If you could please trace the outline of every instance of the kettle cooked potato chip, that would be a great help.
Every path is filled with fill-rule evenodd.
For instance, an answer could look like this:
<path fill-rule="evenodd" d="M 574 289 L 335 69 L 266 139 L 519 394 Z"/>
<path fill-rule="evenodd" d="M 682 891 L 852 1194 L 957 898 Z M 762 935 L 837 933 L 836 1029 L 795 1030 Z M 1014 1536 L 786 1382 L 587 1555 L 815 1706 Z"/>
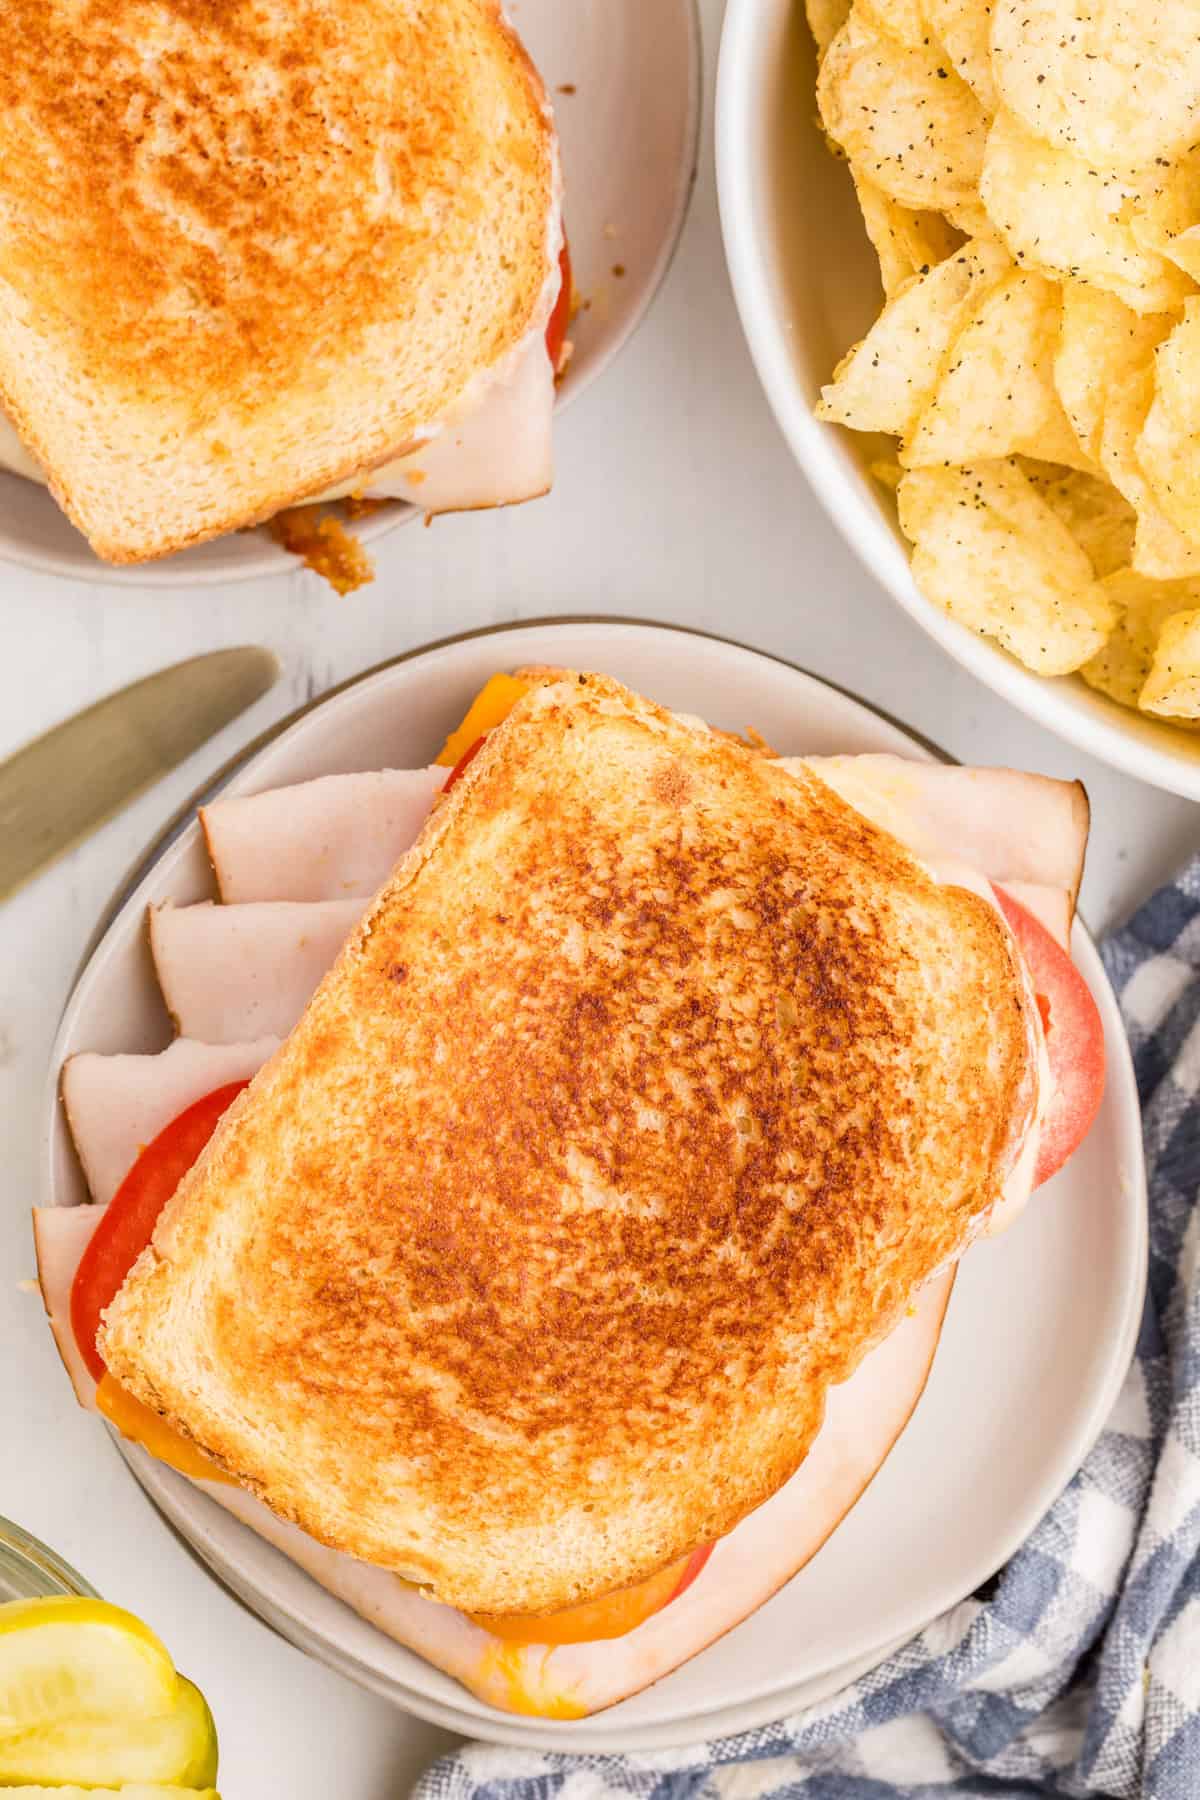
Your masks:
<path fill-rule="evenodd" d="M 1200 282 L 1200 148 L 1195 147 L 1173 164 L 1156 167 L 1150 180 L 1142 182 L 1143 190 L 1131 219 L 1131 228 L 1136 239 L 1142 246 L 1171 260 L 1195 281 Z"/>
<path fill-rule="evenodd" d="M 882 431 L 905 437 L 932 397 L 946 356 L 990 287 L 994 286 L 1013 265 L 999 244 L 967 244 L 924 275 L 915 278 L 889 301 L 865 339 L 847 354 L 835 372 L 833 382 L 824 388 L 817 409 L 819 417 L 866 431 Z"/>
<path fill-rule="evenodd" d="M 1136 509 L 1137 523 L 1131 566 L 1136 573 L 1157 580 L 1174 580 L 1200 575 L 1200 545 L 1193 545 L 1162 510 L 1139 457 L 1140 442 L 1154 394 L 1154 366 L 1151 358 L 1141 368 L 1129 372 L 1120 384 L 1109 389 L 1101 443 L 1101 461 L 1107 475 Z"/>
<path fill-rule="evenodd" d="M 990 58 L 990 39 L 992 0 L 924 0 L 924 12 L 931 31 L 947 52 L 956 71 L 971 88 L 987 113 L 992 115 L 997 109 L 997 99 Z"/>
<path fill-rule="evenodd" d="M 1054 385 L 1054 361 L 1061 319 L 1061 297 L 1056 285 L 1036 273 L 1016 271 L 987 293 L 953 346 L 933 396 L 901 450 L 901 461 L 910 467 L 962 463 L 1023 453 L 1074 466 L 1088 466 Z"/>
<path fill-rule="evenodd" d="M 890 299 L 902 284 L 914 275 L 927 272 L 950 254 L 962 241 L 960 234 L 941 213 L 908 209 L 879 188 L 862 170 L 851 163 L 850 168 L 865 227 L 879 261 L 881 278 L 885 296 Z"/>
<path fill-rule="evenodd" d="M 1055 385 L 1083 450 L 1096 461 L 1101 458 L 1101 440 L 1107 403 L 1112 388 L 1132 378 L 1149 365 L 1153 350 L 1171 328 L 1170 316 L 1137 314 L 1114 294 L 1081 281 L 1069 280 L 1062 282 L 1062 310 L 1059 342 L 1054 365 Z"/>
<path fill-rule="evenodd" d="M 857 0 L 858 13 L 876 28 L 895 38 L 901 43 L 910 47 L 921 48 L 928 42 L 929 32 L 923 9 L 923 0 Z"/>
<path fill-rule="evenodd" d="M 910 471 L 901 482 L 897 495 L 901 525 L 914 544 L 913 573 L 922 592 L 938 601 L 949 614 L 973 630 L 993 637 L 1027 666 L 1048 676 L 1072 673 L 1097 653 L 1116 623 L 1118 612 L 1071 534 L 1013 461 L 1001 460 L 962 468 Z"/>
<path fill-rule="evenodd" d="M 1108 577 L 1103 584 L 1111 600 L 1120 608 L 1120 620 L 1105 645 L 1080 671 L 1088 684 L 1124 705 L 1138 707 L 1158 651 L 1161 634 L 1168 620 L 1178 614 L 1195 614 L 1200 605 L 1200 580 L 1155 582 L 1126 570 Z"/>
<path fill-rule="evenodd" d="M 1162 627 L 1149 674 L 1141 692 L 1139 704 L 1143 710 L 1165 717 L 1195 719 L 1200 712 L 1200 609 L 1173 614 Z"/>
<path fill-rule="evenodd" d="M 1154 393 L 1136 449 L 1137 458 L 1149 481 L 1155 500 L 1177 529 L 1191 540 L 1200 541 L 1200 316 L 1200 302 L 1190 302 L 1183 317 L 1155 352 Z"/>
<path fill-rule="evenodd" d="M 818 56 L 822 57 L 835 36 L 845 22 L 850 13 L 850 0 L 806 0 L 806 15 L 811 33 L 817 46 Z"/>
<path fill-rule="evenodd" d="M 1086 472 L 1019 457 L 1016 462 L 1041 499 L 1049 506 L 1087 557 L 1098 579 L 1128 568 L 1133 551 L 1137 516 L 1131 505 L 1107 480 Z"/>
<path fill-rule="evenodd" d="M 980 189 L 984 202 L 1016 261 L 1051 274 L 1080 277 L 1114 293 L 1140 314 L 1170 311 L 1196 291 L 1190 277 L 1164 256 L 1143 247 L 1132 230 L 1131 213 L 1140 188 L 1114 171 L 1101 171 L 1034 136 L 1010 114 L 1001 111 L 992 123 L 986 146 Z"/>
<path fill-rule="evenodd" d="M 929 600 L 1046 676 L 1078 672 L 1099 692 L 1177 723 L 1200 722 L 1200 0 L 805 0 L 822 59 L 817 101 L 830 144 L 848 158 L 867 232 L 878 256 L 886 306 L 866 336 L 843 357 L 816 405 L 820 418 L 871 434 L 870 473 L 895 495 L 917 585 Z M 896 440 L 891 455 L 879 447 L 878 433 Z"/>
<path fill-rule="evenodd" d="M 855 7 L 822 59 L 817 91 L 821 118 L 826 132 L 879 187 L 906 206 L 940 211 L 975 199 L 986 134 L 986 117 L 970 88 L 958 77 L 933 44 L 911 48 L 877 27 Z"/>
<path fill-rule="evenodd" d="M 1200 34 L 1194 0 L 995 0 L 991 31 L 993 74 L 1001 100 L 1035 135 L 1099 168 L 1135 169 L 1178 157 L 1194 143 L 1200 107 Z"/>

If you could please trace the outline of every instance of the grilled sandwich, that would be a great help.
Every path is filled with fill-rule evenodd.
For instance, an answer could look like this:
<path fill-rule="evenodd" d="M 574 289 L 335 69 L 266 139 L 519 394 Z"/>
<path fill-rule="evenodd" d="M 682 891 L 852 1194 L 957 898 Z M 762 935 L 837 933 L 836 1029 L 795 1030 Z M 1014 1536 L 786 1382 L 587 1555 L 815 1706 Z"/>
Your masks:
<path fill-rule="evenodd" d="M 253 1081 L 228 1109 L 109 1308 L 87 1368 L 63 1318 L 88 1233 L 68 1214 L 38 1218 L 43 1287 L 79 1389 L 132 1434 L 188 1472 L 354 1606 L 498 1704 L 548 1712 L 594 1710 L 671 1668 L 763 1600 L 817 1549 L 884 1458 L 920 1396 L 958 1257 L 974 1235 L 1012 1213 L 1082 1135 L 1098 1097 L 1090 1025 L 1058 1030 L 1074 971 L 1064 950 L 1088 825 L 1079 788 L 995 771 L 941 770 L 880 757 L 780 761 L 664 711 L 600 676 L 545 673 L 454 773 L 343 777 L 213 807 L 206 822 L 234 944 L 272 944 L 270 991 L 295 994 L 264 1040 L 239 977 L 220 1002 L 224 1045 L 194 1043 L 193 988 L 215 988 L 229 952 L 212 936 L 195 985 L 192 907 L 155 920 L 155 957 L 185 1034 L 165 1056 L 73 1059 L 63 1093 L 96 1199 L 110 1199 L 134 1150 L 216 1083 Z M 313 973 L 279 922 L 354 903 L 367 909 L 307 1005 Z M 349 897 L 320 851 L 363 821 Z M 409 849 L 416 811 L 433 810 Z"/>
<path fill-rule="evenodd" d="M 40 474 L 100 555 L 118 563 L 152 558 L 269 517 L 301 499 L 354 492 L 400 496 L 433 511 L 521 500 L 548 489 L 555 347 L 545 336 L 562 284 L 559 164 L 546 91 L 496 0 L 372 1 L 353 7 L 310 0 L 216 0 L 208 6 L 140 0 L 84 8 L 65 0 L 11 0 L 0 62 L 0 408 L 11 424 L 0 455 L 21 474 Z"/>

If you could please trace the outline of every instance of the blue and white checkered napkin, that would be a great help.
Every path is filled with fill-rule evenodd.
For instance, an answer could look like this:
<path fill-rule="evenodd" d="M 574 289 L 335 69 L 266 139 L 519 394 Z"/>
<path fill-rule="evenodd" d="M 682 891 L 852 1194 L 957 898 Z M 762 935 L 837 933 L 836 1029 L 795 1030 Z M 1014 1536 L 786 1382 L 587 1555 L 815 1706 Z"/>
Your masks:
<path fill-rule="evenodd" d="M 1080 1472 L 985 1597 L 966 1600 L 878 1668 L 826 1702 L 768 1727 L 683 1750 L 633 1755 L 571 1757 L 474 1746 L 441 1760 L 422 1780 L 415 1800 L 551 1800 L 561 1789 L 564 1800 L 769 1800 L 1032 1800 L 1036 1796 L 1110 1796 L 1125 1800 L 1200 1800 L 1200 1211 L 1195 1202 L 1200 1183 L 1200 865 L 1200 858 L 1108 941 L 1103 953 L 1129 1028 L 1142 1102 L 1151 1196 L 1150 1290 L 1135 1362 L 1108 1426 Z"/>

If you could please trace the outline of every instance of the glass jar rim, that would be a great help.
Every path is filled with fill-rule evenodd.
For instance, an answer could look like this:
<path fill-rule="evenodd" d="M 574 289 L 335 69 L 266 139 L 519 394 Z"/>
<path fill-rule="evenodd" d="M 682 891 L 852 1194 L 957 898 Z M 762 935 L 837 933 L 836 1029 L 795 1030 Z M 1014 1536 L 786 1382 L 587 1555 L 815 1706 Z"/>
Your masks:
<path fill-rule="evenodd" d="M 19 1591 L 32 1597 L 39 1595 L 66 1595 L 96 1597 L 95 1590 L 77 1571 L 55 1552 L 16 1523 L 0 1516 L 0 1586 L 7 1575 Z"/>

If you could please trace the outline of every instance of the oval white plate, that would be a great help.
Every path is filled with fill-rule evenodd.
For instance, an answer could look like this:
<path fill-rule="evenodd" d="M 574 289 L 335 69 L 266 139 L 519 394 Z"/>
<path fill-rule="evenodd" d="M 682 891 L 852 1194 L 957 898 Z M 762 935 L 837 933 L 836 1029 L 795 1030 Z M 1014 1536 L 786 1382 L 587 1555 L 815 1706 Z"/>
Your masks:
<path fill-rule="evenodd" d="M 485 1738 L 581 1749 L 629 1742 L 640 1728 L 673 1743 L 705 1737 L 718 1714 L 723 1729 L 789 1710 L 801 1686 L 875 1657 L 971 1591 L 1006 1560 L 1075 1471 L 1111 1408 L 1133 1349 L 1144 1287 L 1146 1246 L 1144 1179 L 1135 1084 L 1116 1006 L 1087 933 L 1077 927 L 1074 950 L 1105 1017 L 1109 1086 L 1099 1119 L 1082 1151 L 1005 1237 L 972 1250 L 960 1274 L 931 1380 L 914 1420 L 862 1501 L 807 1570 L 736 1631 L 652 1689 L 587 1722 L 541 1725 L 500 1715 L 360 1620 L 180 1478 L 134 1448 L 124 1450 L 137 1478 L 194 1547 L 246 1601 L 294 1641 L 410 1710 Z M 308 711 L 232 776 L 229 792 L 247 792 L 332 772 L 419 764 L 429 759 L 489 673 L 527 661 L 603 669 L 667 704 L 735 730 L 754 725 L 782 752 L 885 751 L 927 757 L 929 750 L 882 716 L 787 664 L 711 637 L 636 623 L 580 621 L 514 627 L 449 641 L 363 677 Z M 210 897 L 212 876 L 193 820 L 161 852 L 112 920 L 71 997 L 58 1035 L 45 1100 L 45 1200 L 75 1204 L 85 1195 L 57 1101 L 57 1075 L 63 1059 L 76 1050 L 153 1050 L 171 1036 L 144 942 L 146 903 Z"/>
<path fill-rule="evenodd" d="M 866 470 L 879 442 L 817 421 L 812 406 L 846 350 L 864 334 L 882 304 L 878 273 L 845 164 L 830 155 L 815 121 L 815 53 L 799 0 L 729 0 L 721 43 L 716 124 L 718 183 L 726 254 L 743 328 L 766 394 L 788 443 L 829 515 L 876 579 L 947 653 L 1027 715 L 1110 765 L 1184 797 L 1200 799 L 1200 735 L 1118 706 L 1076 677 L 1039 677 L 926 601 L 915 585 L 893 505 Z"/>
<path fill-rule="evenodd" d="M 565 191 L 564 208 L 577 288 L 588 304 L 572 324 L 574 355 L 559 389 L 559 412 L 608 366 L 645 314 L 668 268 L 684 221 L 695 174 L 700 117 L 701 46 L 695 0 L 518 0 L 509 8 L 554 101 L 562 149 Z M 153 586 L 185 586 L 294 572 L 298 563 L 262 530 L 233 533 L 159 562 L 119 568 L 100 561 L 43 487 L 0 471 L 0 559 L 86 581 Z M 415 509 L 397 502 L 366 520 L 348 522 L 348 528 L 366 544 L 419 515 Z"/>

